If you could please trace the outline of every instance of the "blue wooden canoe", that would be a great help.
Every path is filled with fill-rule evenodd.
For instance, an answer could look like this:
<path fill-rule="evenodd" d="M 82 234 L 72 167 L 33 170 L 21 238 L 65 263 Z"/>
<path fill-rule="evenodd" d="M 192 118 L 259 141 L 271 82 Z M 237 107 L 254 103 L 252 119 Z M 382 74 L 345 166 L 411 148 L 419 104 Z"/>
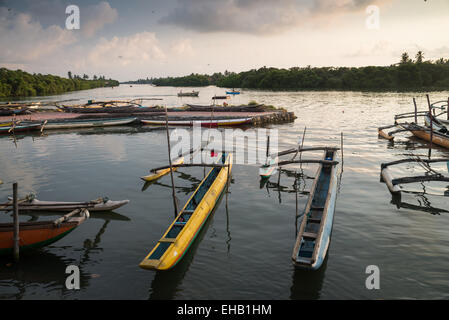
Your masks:
<path fill-rule="evenodd" d="M 320 268 L 326 256 L 330 242 L 337 194 L 337 165 L 324 163 L 319 165 L 319 167 L 309 197 L 301 225 L 297 237 L 292 257 L 293 262 L 296 267 L 311 270 L 316 270 Z M 324 160 L 337 161 L 337 150 L 326 150 L 324 154 Z"/>
<path fill-rule="evenodd" d="M 226 91 L 226 94 L 237 95 L 241 93 L 237 91 Z"/>

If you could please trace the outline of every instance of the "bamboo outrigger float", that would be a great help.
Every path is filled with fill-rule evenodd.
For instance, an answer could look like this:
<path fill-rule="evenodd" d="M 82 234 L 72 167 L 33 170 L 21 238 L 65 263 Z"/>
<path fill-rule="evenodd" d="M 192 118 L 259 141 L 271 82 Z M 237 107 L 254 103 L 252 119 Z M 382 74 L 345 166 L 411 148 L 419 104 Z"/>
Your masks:
<path fill-rule="evenodd" d="M 299 268 L 311 270 L 316 270 L 320 268 L 326 256 L 330 242 L 337 195 L 337 173 L 338 169 L 337 152 L 338 148 L 327 148 L 324 152 L 323 160 L 319 161 L 299 160 L 298 163 L 320 163 L 308 200 L 301 225 L 297 237 L 292 256 L 293 264 Z"/>
<path fill-rule="evenodd" d="M 449 177 L 445 177 L 440 173 L 436 172 L 429 167 L 429 163 L 447 162 L 449 167 L 449 158 L 427 159 L 421 159 L 419 158 L 403 159 L 387 163 L 383 163 L 381 166 L 381 182 L 385 183 L 392 194 L 399 196 L 402 191 L 401 185 L 419 182 L 434 181 L 444 181 L 449 182 Z M 428 174 L 421 176 L 408 177 L 400 178 L 395 178 L 389 169 L 390 166 L 397 165 L 411 162 L 415 162 L 423 164 L 425 168 L 427 168 L 429 172 Z"/>
<path fill-rule="evenodd" d="M 195 191 L 162 237 L 151 251 L 139 265 L 143 269 L 167 270 L 173 268 L 182 258 L 188 250 L 219 200 L 229 181 L 232 165 L 232 154 L 223 152 L 221 157 L 220 164 L 212 168 Z M 179 167 L 188 165 L 176 165 Z"/>
<path fill-rule="evenodd" d="M 76 209 L 68 214 L 53 221 L 21 222 L 19 225 L 19 242 L 20 250 L 26 250 L 40 248 L 55 242 L 65 236 L 72 231 L 82 223 L 89 218 L 89 211 L 86 209 Z M 14 223 L 0 223 L 0 255 L 9 254 L 13 251 L 14 243 Z"/>

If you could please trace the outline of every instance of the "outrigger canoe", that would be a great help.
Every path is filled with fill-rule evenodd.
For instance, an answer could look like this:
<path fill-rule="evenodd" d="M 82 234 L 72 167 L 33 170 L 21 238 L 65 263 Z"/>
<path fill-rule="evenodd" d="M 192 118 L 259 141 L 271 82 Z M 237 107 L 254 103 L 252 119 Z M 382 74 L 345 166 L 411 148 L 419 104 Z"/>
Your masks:
<path fill-rule="evenodd" d="M 167 125 L 176 126 L 190 126 L 199 125 L 203 127 L 233 126 L 242 125 L 248 124 L 252 122 L 252 118 L 248 117 L 248 118 L 227 119 L 207 120 L 196 120 L 192 121 L 182 120 L 169 120 Z M 142 123 L 148 125 L 163 125 L 167 124 L 165 120 L 141 120 Z"/>
<path fill-rule="evenodd" d="M 86 202 L 70 202 L 48 201 L 41 201 L 32 197 L 28 200 L 22 201 L 19 204 L 19 211 L 47 211 L 62 212 L 71 211 L 76 209 L 87 208 L 90 212 L 111 211 L 117 209 L 129 203 L 129 200 L 114 201 L 110 200 L 106 197 Z M 12 206 L 12 201 L 6 204 L 0 205 L 0 207 L 7 207 Z"/>
<path fill-rule="evenodd" d="M 146 176 L 141 177 L 141 179 L 147 182 L 151 182 L 154 181 L 167 174 L 170 172 L 170 168 L 168 168 L 164 169 L 158 170 L 154 173 Z M 184 157 L 181 157 L 173 161 L 172 165 L 183 164 L 184 162 Z M 176 171 L 178 167 L 174 167 L 172 171 Z"/>
<path fill-rule="evenodd" d="M 50 244 L 62 238 L 72 231 L 82 223 L 89 217 L 89 211 L 86 209 L 77 209 L 66 215 L 53 221 L 20 222 L 19 227 L 19 251 L 39 248 Z M 14 227 L 13 223 L 0 223 L 0 254 L 10 254 L 13 250 L 14 242 L 13 237 Z M 77 217 L 74 215 L 80 215 Z"/>
<path fill-rule="evenodd" d="M 81 128 L 102 127 L 111 126 L 126 125 L 135 122 L 138 118 L 113 118 L 111 119 L 100 119 L 102 120 L 97 119 L 77 120 L 61 121 L 47 122 L 45 126 L 45 130 L 54 129 L 64 129 Z"/>
<path fill-rule="evenodd" d="M 337 164 L 325 163 L 320 163 L 308 200 L 303 218 L 292 255 L 292 259 L 295 266 L 303 269 L 316 270 L 320 268 L 326 256 L 330 242 L 337 194 Z M 337 157 L 337 150 L 328 149 L 324 153 L 324 161 L 336 161 Z"/>
<path fill-rule="evenodd" d="M 170 226 L 156 245 L 140 264 L 140 267 L 146 269 L 167 270 L 173 268 L 182 258 L 190 247 L 215 207 L 228 181 L 232 166 L 232 154 L 223 153 L 221 159 L 220 163 L 226 165 L 222 167 L 213 167 L 209 172 L 187 202 Z"/>
<path fill-rule="evenodd" d="M 400 126 L 409 131 L 415 136 L 421 139 L 429 142 L 432 141 L 433 144 L 441 146 L 449 149 L 449 133 L 444 133 L 434 130 L 433 131 L 431 140 L 431 132 L 430 129 L 413 123 L 409 123 L 407 124 L 400 124 Z"/>
<path fill-rule="evenodd" d="M 0 134 L 5 134 L 19 132 L 23 132 L 39 130 L 41 128 L 41 124 L 39 123 L 35 123 L 31 124 L 25 123 L 16 124 L 15 126 L 11 123 L 12 124 L 5 125 L 1 125 L 0 128 Z"/>

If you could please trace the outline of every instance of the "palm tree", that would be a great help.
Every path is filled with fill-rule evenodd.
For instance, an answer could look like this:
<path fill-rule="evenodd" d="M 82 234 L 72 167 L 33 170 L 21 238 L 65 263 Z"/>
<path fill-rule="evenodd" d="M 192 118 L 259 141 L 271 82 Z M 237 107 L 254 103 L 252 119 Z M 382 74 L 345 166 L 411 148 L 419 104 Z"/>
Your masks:
<path fill-rule="evenodd" d="M 422 51 L 418 51 L 418 53 L 416 55 L 416 63 L 420 64 L 421 63 L 423 62 L 424 58 L 424 53 Z"/>
<path fill-rule="evenodd" d="M 411 62 L 411 61 L 407 52 L 404 52 L 401 56 L 401 62 L 399 63 L 404 64 Z"/>

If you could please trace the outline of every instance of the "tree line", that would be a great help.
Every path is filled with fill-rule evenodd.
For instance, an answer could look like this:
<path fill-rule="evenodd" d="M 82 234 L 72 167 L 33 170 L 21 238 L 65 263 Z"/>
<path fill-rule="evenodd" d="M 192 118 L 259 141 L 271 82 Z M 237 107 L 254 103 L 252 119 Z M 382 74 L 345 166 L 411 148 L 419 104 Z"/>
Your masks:
<path fill-rule="evenodd" d="M 107 79 L 103 76 L 97 77 L 95 75 L 91 81 L 87 75 L 82 76 L 72 75 L 70 71 L 68 72 L 69 78 L 65 78 L 53 75 L 32 74 L 19 70 L 11 70 L 4 68 L 0 68 L 0 97 L 15 97 L 38 96 L 60 94 L 65 92 L 90 89 L 101 87 L 107 87 L 118 86 L 119 82 L 111 79 Z"/>
<path fill-rule="evenodd" d="M 294 67 L 286 69 L 264 67 L 238 73 L 233 72 L 217 73 L 212 75 L 196 74 L 180 77 L 152 78 L 140 83 L 151 83 L 158 86 L 202 86 L 215 85 L 219 87 L 236 88 L 283 90 L 344 90 L 377 91 L 410 91 L 433 90 L 449 90 L 449 60 L 442 58 L 435 61 L 425 60 L 423 51 L 416 53 L 415 59 L 411 59 L 408 53 L 403 53 L 399 63 L 388 66 L 344 67 Z"/>

